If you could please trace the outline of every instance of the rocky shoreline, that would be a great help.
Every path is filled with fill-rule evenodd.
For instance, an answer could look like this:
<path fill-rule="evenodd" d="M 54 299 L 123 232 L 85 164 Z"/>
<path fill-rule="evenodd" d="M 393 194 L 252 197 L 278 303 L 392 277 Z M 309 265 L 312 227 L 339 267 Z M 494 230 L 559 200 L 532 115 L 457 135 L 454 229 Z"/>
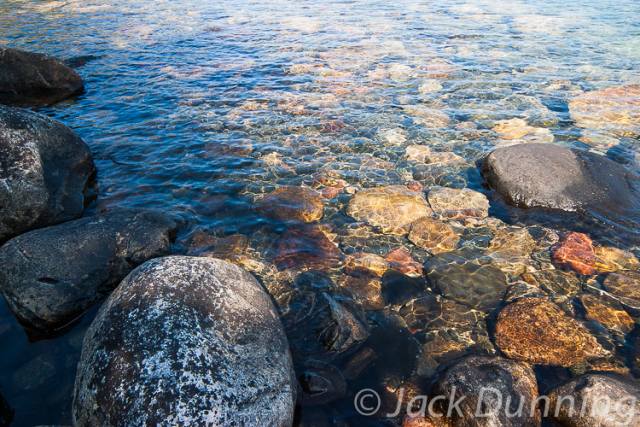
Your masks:
<path fill-rule="evenodd" d="M 629 351 L 629 337 L 636 337 L 640 318 L 640 263 L 635 255 L 640 215 L 640 179 L 636 171 L 595 153 L 554 143 L 545 133 L 517 121 L 498 122 L 493 130 L 507 143 L 478 161 L 487 188 L 424 187 L 420 182 L 359 188 L 320 172 L 302 185 L 281 186 L 254 198 L 252 209 L 266 220 L 279 224 L 283 232 L 218 236 L 193 226 L 180 214 L 147 210 L 117 210 L 81 217 L 95 197 L 96 172 L 90 147 L 62 123 L 31 111 L 0 105 L 0 292 L 22 326 L 40 333 L 69 333 L 68 326 L 95 305 L 105 300 L 84 338 L 73 396 L 73 425 L 294 425 L 297 407 L 313 408 L 353 397 L 350 387 L 371 372 L 382 392 L 381 409 L 372 416 L 383 420 L 396 401 L 417 396 L 452 396 L 454 385 L 468 399 L 459 417 L 410 417 L 404 409 L 388 425 L 423 426 L 509 425 L 540 426 L 544 417 L 559 426 L 590 425 L 613 426 L 618 420 L 577 419 L 563 412 L 542 415 L 537 398 L 547 392 L 554 402 L 565 395 L 587 403 L 590 394 L 639 397 L 640 350 Z M 58 100 L 84 90 L 75 72 L 54 58 L 2 48 L 0 54 L 0 101 L 23 105 L 43 99 Z M 556 230 L 543 224 L 512 226 L 492 213 L 493 196 L 525 213 L 530 209 L 573 212 L 589 219 L 630 229 L 628 245 L 622 248 L 574 230 Z M 501 412 L 478 421 L 473 412 L 485 386 L 504 388 L 536 408 L 532 417 L 508 418 Z M 460 158 L 431 151 L 428 146 L 407 146 L 406 158 L 427 168 L 460 163 Z M 595 125 L 592 96 L 576 98 L 569 106 L 584 125 Z M 563 384 L 543 385 L 536 378 L 536 369 L 565 369 Z M 604 92 L 609 107 L 620 94 L 638 92 L 636 85 Z M 12 413 L 0 394 L 0 425 L 8 424 Z M 171 250 L 176 238 L 188 249 L 186 256 Z M 335 228 L 326 221 L 327 215 L 341 215 L 343 222 Z M 329 211 L 326 201 L 340 199 L 340 212 Z M 387 134 L 383 136 L 396 142 L 403 135 Z M 372 156 L 370 167 L 380 166 Z"/>

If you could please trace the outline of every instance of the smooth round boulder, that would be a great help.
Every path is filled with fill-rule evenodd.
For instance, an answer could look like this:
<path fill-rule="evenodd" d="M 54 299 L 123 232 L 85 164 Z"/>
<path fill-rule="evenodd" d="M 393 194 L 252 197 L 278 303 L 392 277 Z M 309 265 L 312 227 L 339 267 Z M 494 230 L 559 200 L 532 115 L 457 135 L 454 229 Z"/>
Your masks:
<path fill-rule="evenodd" d="M 82 92 L 84 87 L 81 77 L 61 60 L 45 54 L 28 52 L 0 46 L 0 102 L 25 106 L 33 102 L 54 102 Z"/>
<path fill-rule="evenodd" d="M 586 151 L 550 144 L 531 143 L 495 149 L 482 163 L 482 173 L 490 185 L 510 203 L 523 208 L 542 207 L 576 212 L 598 219 L 606 219 L 612 221 L 618 225 L 633 230 L 640 217 L 640 181 L 638 175 L 606 157 Z"/>
<path fill-rule="evenodd" d="M 46 228 L 32 231 L 12 239 L 0 248 L 0 291 L 14 314 L 23 325 L 36 330 L 45 331 L 60 328 L 80 315 L 87 309 L 106 297 L 128 273 L 141 264 L 150 259 L 170 254 L 172 239 L 183 223 L 182 218 L 151 211 L 117 211 L 97 216 L 85 218 Z"/>
<path fill-rule="evenodd" d="M 636 426 L 640 421 L 640 383 L 609 375 L 592 373 L 566 382 L 552 389 L 548 394 L 550 399 L 549 408 L 549 417 L 558 427 L 579 427 L 596 426 L 600 427 L 629 426 Z"/>
<path fill-rule="evenodd" d="M 82 214 L 91 194 L 89 187 L 90 179 L 95 171 L 92 154 L 89 148 L 76 133 L 61 123 L 46 116 L 25 110 L 0 105 L 0 243 L 25 232 L 79 218 Z"/>
<path fill-rule="evenodd" d="M 152 260 L 139 267 L 130 274 L 103 305 L 86 335 L 76 380 L 72 414 L 74 426 L 218 425 L 249 425 L 292 426 L 296 397 L 296 380 L 286 338 L 276 310 L 268 295 L 252 275 L 231 263 L 217 259 L 174 256 Z"/>

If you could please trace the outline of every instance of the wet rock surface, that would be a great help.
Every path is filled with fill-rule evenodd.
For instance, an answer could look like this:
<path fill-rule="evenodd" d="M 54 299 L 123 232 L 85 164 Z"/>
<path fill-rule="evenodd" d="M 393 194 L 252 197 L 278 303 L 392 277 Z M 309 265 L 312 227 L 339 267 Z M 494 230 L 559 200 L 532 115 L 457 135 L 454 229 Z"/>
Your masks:
<path fill-rule="evenodd" d="M 578 126 L 600 129 L 604 128 L 623 129 L 634 131 L 637 133 L 640 128 L 640 85 L 627 85 L 596 91 L 587 92 L 573 99 L 569 103 L 571 118 L 577 122 Z"/>
<path fill-rule="evenodd" d="M 45 331 L 61 327 L 107 296 L 129 272 L 149 259 L 170 254 L 171 240 L 183 223 L 182 218 L 150 211 L 143 212 L 121 211 L 77 220 L 27 233 L 12 239 L 0 248 L 0 263 L 4 266 L 0 272 L 0 290 L 10 308 L 23 325 Z"/>
<path fill-rule="evenodd" d="M 276 310 L 267 294 L 250 274 L 231 264 L 217 259 L 185 257 L 168 257 L 150 261 L 132 272 L 104 304 L 86 335 L 76 381 L 73 411 L 74 425 L 83 426 L 87 425 L 212 424 L 251 424 L 258 420 L 264 425 L 287 426 L 292 425 L 296 393 L 296 383 L 286 338 Z"/>
<path fill-rule="evenodd" d="M 559 307 L 547 300 L 539 298 L 526 298 L 506 306 L 499 314 L 495 332 L 496 344 L 504 354 L 510 358 L 535 364 L 568 367 L 586 359 L 606 354 L 601 346 L 585 327 L 572 318 L 567 316 Z"/>
<path fill-rule="evenodd" d="M 490 259 L 472 251 L 463 250 L 441 254 L 429 259 L 425 265 L 427 276 L 432 287 L 447 298 L 471 308 L 482 310 L 492 310 L 498 307 L 504 296 L 507 289 L 507 279 L 504 273 L 492 264 Z"/>
<path fill-rule="evenodd" d="M 411 418 L 408 414 L 402 426 L 488 426 L 538 427 L 541 421 L 540 412 L 535 409 L 538 390 L 535 374 L 529 365 L 495 357 L 467 357 L 442 368 L 438 379 L 428 393 L 430 400 L 439 396 L 445 397 L 434 402 L 433 409 L 433 416 Z M 452 402 L 456 402 L 464 397 L 460 404 L 454 408 Z M 518 411 L 521 404 L 524 410 Z M 512 398 L 507 401 L 508 395 Z M 477 416 L 478 411 L 482 416 Z"/>
<path fill-rule="evenodd" d="M 388 186 L 361 190 L 352 197 L 346 210 L 347 215 L 359 221 L 364 221 L 374 227 L 379 227 L 384 233 L 402 235 L 406 235 L 409 231 L 411 225 L 415 220 L 434 215 L 426 200 L 424 194 L 412 191 L 403 186 Z"/>
<path fill-rule="evenodd" d="M 271 249 L 271 253 L 279 270 L 296 269 L 302 270 L 309 269 L 336 268 L 341 266 L 344 258 L 342 254 L 335 245 L 329 240 L 324 232 L 323 227 L 315 224 L 310 224 L 290 227 L 283 236 L 276 241 Z"/>
<path fill-rule="evenodd" d="M 629 312 L 635 316 L 640 315 L 640 272 L 630 271 L 625 271 L 621 272 L 608 274 L 605 279 L 603 284 L 605 289 L 615 298 L 617 298 L 620 302 Z"/>
<path fill-rule="evenodd" d="M 598 260 L 594 250 L 593 243 L 589 237 L 581 233 L 571 232 L 569 233 L 563 233 L 560 237 L 560 241 L 551 247 L 552 261 L 556 264 L 567 267 L 582 275 L 592 275 L 596 273 L 596 264 Z"/>
<path fill-rule="evenodd" d="M 603 156 L 586 151 L 549 144 L 532 143 L 496 149 L 483 162 L 482 171 L 485 178 L 493 188 L 510 203 L 523 208 L 539 207 L 579 212 L 587 216 L 609 221 L 632 230 L 640 217 L 640 182 L 637 175 L 619 164 Z"/>
<path fill-rule="evenodd" d="M 279 221 L 288 222 L 288 221 L 305 223 L 317 221 L 321 219 L 323 214 L 323 202 L 321 194 L 309 188 L 287 186 L 276 189 L 272 192 L 265 195 L 256 201 L 257 209 L 259 213 L 267 218 Z"/>
<path fill-rule="evenodd" d="M 466 189 L 441 188 L 430 191 L 428 195 L 428 200 L 431 207 L 435 213 L 442 219 L 457 219 L 467 217 L 483 218 L 488 216 L 489 202 L 485 195 L 474 190 Z"/>
<path fill-rule="evenodd" d="M 609 329 L 614 329 L 624 334 L 631 332 L 635 326 L 633 319 L 629 315 L 617 302 L 593 295 L 587 294 L 581 296 L 580 300 L 586 312 L 584 317 L 588 320 L 596 322 Z"/>
<path fill-rule="evenodd" d="M 12 237 L 30 230 L 60 223 L 80 217 L 91 194 L 87 187 L 90 179 L 94 173 L 93 157 L 89 148 L 73 131 L 61 123 L 45 116 L 25 110 L 0 105 L 0 180 L 3 184 L 0 188 L 0 243 Z"/>
<path fill-rule="evenodd" d="M 435 255 L 441 253 L 455 250 L 460 239 L 451 227 L 445 223 L 434 218 L 424 217 L 412 223 L 408 237 L 408 239 L 418 247 L 423 249 Z"/>
<path fill-rule="evenodd" d="M 592 426 L 609 427 L 625 425 L 636 425 L 640 419 L 640 384 L 612 375 L 591 373 L 564 383 L 556 387 L 549 392 L 550 404 L 549 416 L 558 427 L 579 427 Z"/>
<path fill-rule="evenodd" d="M 82 92 L 84 87 L 81 77 L 61 60 L 45 54 L 28 52 L 0 46 L 0 102 L 15 104 L 23 106 L 33 102 L 54 102 Z"/>

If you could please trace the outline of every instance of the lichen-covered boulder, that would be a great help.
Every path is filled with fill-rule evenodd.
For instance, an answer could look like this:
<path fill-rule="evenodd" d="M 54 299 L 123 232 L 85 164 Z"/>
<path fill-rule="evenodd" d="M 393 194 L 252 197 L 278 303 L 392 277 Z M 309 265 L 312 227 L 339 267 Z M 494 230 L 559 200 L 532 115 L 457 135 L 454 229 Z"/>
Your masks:
<path fill-rule="evenodd" d="M 0 46 L 0 103 L 13 103 L 24 105 L 33 101 L 39 101 L 54 102 L 82 92 L 84 87 L 81 77 L 61 60 L 45 54 L 28 52 Z"/>
<path fill-rule="evenodd" d="M 22 324 L 31 328 L 46 331 L 61 327 L 107 296 L 129 272 L 147 260 L 169 254 L 171 250 L 171 240 L 184 222 L 180 217 L 149 211 L 116 211 L 97 216 L 85 218 L 46 228 L 32 231 L 12 239 L 0 248 L 0 290 L 10 308 Z"/>
<path fill-rule="evenodd" d="M 440 376 L 430 389 L 427 400 L 431 402 L 431 410 L 425 408 L 425 414 L 413 417 L 409 413 L 402 424 L 406 427 L 464 427 L 468 426 L 489 427 L 497 426 L 506 427 L 539 427 L 541 422 L 541 415 L 537 407 L 538 389 L 535 374 L 529 365 L 496 357 L 486 357 L 470 356 L 444 366 L 439 370 Z"/>
<path fill-rule="evenodd" d="M 629 426 L 637 425 L 640 421 L 640 384 L 612 375 L 592 373 L 566 382 L 554 388 L 547 394 L 550 400 L 549 407 L 549 417 L 558 427 L 577 427 L 596 426 L 600 427 Z"/>
<path fill-rule="evenodd" d="M 285 335 L 276 310 L 267 294 L 253 276 L 235 265 L 217 259 L 176 256 L 152 260 L 139 267 L 128 276 L 104 304 L 86 335 L 77 374 L 73 406 L 73 421 L 75 426 L 218 425 L 245 425 L 292 426 L 296 396 L 296 381 Z"/>
<path fill-rule="evenodd" d="M 309 188 L 292 186 L 285 186 L 277 189 L 272 192 L 257 198 L 256 203 L 256 207 L 259 213 L 267 218 L 285 222 L 289 221 L 306 223 L 317 221 L 323 216 L 323 202 L 321 194 Z"/>
<path fill-rule="evenodd" d="M 588 151 L 559 146 L 554 144 L 531 143 L 495 149 L 482 163 L 482 173 L 490 185 L 511 204 L 526 208 L 536 207 L 557 209 L 567 211 L 576 211 L 587 216 L 611 222 L 618 227 L 634 230 L 640 218 L 640 179 L 636 173 L 605 157 Z"/>
<path fill-rule="evenodd" d="M 500 312 L 495 331 L 496 344 L 504 354 L 510 358 L 535 364 L 568 367 L 590 358 L 607 355 L 605 351 L 584 326 L 565 314 L 560 308 L 548 300 L 540 298 L 525 298 L 507 306 Z"/>
<path fill-rule="evenodd" d="M 424 194 L 410 190 L 403 186 L 386 186 L 361 190 L 352 197 L 346 211 L 347 215 L 359 221 L 364 221 L 374 227 L 379 227 L 381 231 L 388 234 L 406 235 L 409 231 L 412 222 L 420 218 L 434 214 L 426 200 Z"/>
<path fill-rule="evenodd" d="M 80 217 L 91 194 L 88 185 L 95 169 L 90 149 L 73 131 L 61 123 L 46 116 L 25 110 L 0 105 L 0 184 L 0 243 L 12 237 L 34 229 L 65 222 Z"/>

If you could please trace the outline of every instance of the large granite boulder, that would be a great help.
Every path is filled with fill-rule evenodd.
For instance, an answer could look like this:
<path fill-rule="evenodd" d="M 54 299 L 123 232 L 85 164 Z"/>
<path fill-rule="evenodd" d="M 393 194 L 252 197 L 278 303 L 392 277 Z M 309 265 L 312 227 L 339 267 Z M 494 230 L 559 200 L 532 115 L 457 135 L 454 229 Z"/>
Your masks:
<path fill-rule="evenodd" d="M 88 146 L 70 129 L 61 123 L 43 115 L 16 108 L 0 106 L 0 243 L 27 231 L 60 223 L 81 217 L 90 193 L 88 185 L 95 170 L 92 155 Z"/>
<path fill-rule="evenodd" d="M 73 421 L 75 426 L 230 425 L 292 426 L 296 396 L 296 381 L 286 338 L 276 310 L 267 294 L 253 276 L 233 264 L 218 259 L 175 256 L 149 261 L 131 273 L 104 304 L 86 335 L 77 375 L 73 407 Z"/>
<path fill-rule="evenodd" d="M 54 57 L 39 53 L 27 52 L 11 48 L 0 47 L 0 103 L 9 103 L 24 106 L 31 102 L 54 102 L 82 92 L 84 87 L 81 77 L 63 61 Z"/>
<path fill-rule="evenodd" d="M 549 416 L 553 421 L 554 425 L 561 427 L 578 427 L 597 426 L 602 427 L 625 426 L 634 426 L 640 424 L 640 383 L 608 375 L 592 373 L 566 382 L 552 389 L 548 394 L 550 399 L 549 410 Z"/>
<path fill-rule="evenodd" d="M 633 230 L 640 217 L 640 180 L 637 175 L 619 164 L 603 156 L 586 151 L 549 144 L 531 143 L 496 149 L 485 160 L 482 165 L 482 171 L 489 184 L 499 192 L 507 201 L 520 207 L 537 207 L 558 209 L 568 211 L 575 211 L 590 217 L 609 220 Z"/>
<path fill-rule="evenodd" d="M 12 239 L 0 248 L 0 290 L 10 308 L 23 325 L 45 331 L 61 327 L 78 316 L 88 308 L 106 297 L 130 271 L 147 260 L 169 254 L 171 250 L 171 240 L 182 222 L 181 218 L 153 212 L 120 211 L 77 220 L 27 233 Z"/>

